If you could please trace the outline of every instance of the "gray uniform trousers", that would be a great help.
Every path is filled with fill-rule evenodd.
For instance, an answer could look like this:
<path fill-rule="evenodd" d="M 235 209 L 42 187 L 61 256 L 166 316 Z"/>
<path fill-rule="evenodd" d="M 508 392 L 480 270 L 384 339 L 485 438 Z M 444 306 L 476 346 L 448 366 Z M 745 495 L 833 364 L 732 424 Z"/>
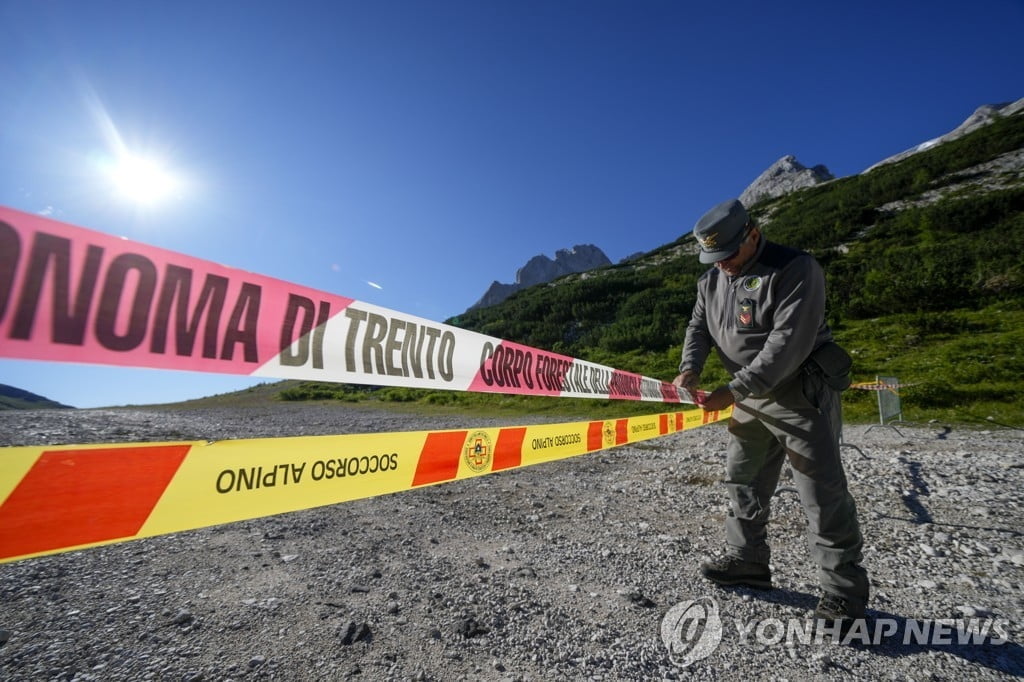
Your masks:
<path fill-rule="evenodd" d="M 819 566 L 819 580 L 824 590 L 866 606 L 869 594 L 868 573 L 861 567 L 863 542 L 857 519 L 855 503 L 849 491 L 840 455 L 841 415 L 840 394 L 825 384 L 820 376 L 800 372 L 780 386 L 772 395 L 760 398 L 749 397 L 736 404 L 728 428 L 732 437 L 728 446 L 726 482 L 732 506 L 725 522 L 728 553 L 748 561 L 768 563 L 770 554 L 767 538 L 770 502 L 778 482 L 784 457 L 788 456 L 801 503 L 809 523 L 808 536 L 811 557 Z"/>

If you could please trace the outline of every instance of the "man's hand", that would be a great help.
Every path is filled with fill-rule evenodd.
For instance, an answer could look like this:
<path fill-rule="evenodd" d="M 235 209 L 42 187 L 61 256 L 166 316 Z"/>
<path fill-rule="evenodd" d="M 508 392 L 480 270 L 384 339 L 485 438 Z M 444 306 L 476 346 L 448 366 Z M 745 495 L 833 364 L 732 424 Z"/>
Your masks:
<path fill-rule="evenodd" d="M 671 384 L 686 391 L 689 395 L 691 400 L 698 405 L 704 396 L 704 392 L 698 389 L 700 375 L 692 370 L 685 370 L 674 378 Z"/>
<path fill-rule="evenodd" d="M 691 392 L 692 393 L 697 389 L 699 382 L 699 374 L 698 374 L 692 370 L 686 370 L 680 374 L 672 381 L 673 385 Z"/>
<path fill-rule="evenodd" d="M 721 386 L 708 395 L 703 401 L 697 403 L 706 411 L 713 411 L 725 409 L 727 407 L 734 404 L 735 400 L 732 391 L 726 386 Z"/>

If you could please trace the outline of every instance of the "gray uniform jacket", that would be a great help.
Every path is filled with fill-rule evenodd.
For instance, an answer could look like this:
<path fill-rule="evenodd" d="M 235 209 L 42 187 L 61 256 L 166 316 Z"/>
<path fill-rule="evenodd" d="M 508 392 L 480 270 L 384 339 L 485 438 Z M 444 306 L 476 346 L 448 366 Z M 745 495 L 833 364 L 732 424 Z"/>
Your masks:
<path fill-rule="evenodd" d="M 712 266 L 698 281 L 698 297 L 685 335 L 680 372 L 690 369 L 700 374 L 711 348 L 716 348 L 725 368 L 733 378 L 728 385 L 737 396 L 765 397 L 798 373 L 812 351 L 833 338 L 825 319 L 825 278 L 821 267 L 810 254 L 768 241 L 762 237 L 755 255 L 739 275 L 731 277 Z"/>

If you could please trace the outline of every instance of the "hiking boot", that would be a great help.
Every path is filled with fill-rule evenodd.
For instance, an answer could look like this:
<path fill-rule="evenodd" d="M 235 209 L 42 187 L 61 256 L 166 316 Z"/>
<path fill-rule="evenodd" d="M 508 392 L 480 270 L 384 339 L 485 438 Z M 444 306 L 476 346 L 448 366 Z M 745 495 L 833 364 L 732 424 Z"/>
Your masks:
<path fill-rule="evenodd" d="M 704 577 L 719 585 L 730 586 L 745 586 L 757 589 L 772 590 L 770 567 L 766 564 L 742 560 L 737 557 L 727 556 L 722 558 L 704 562 L 701 566 L 701 572 Z"/>
<path fill-rule="evenodd" d="M 819 601 L 814 612 L 814 618 L 828 621 L 849 620 L 864 618 L 865 612 L 863 604 L 843 597 L 825 592 Z"/>
<path fill-rule="evenodd" d="M 814 614 L 819 636 L 829 631 L 832 638 L 838 642 L 848 643 L 847 637 L 859 621 L 865 626 L 865 610 L 862 601 L 849 599 L 825 592 L 821 597 L 816 607 Z"/>

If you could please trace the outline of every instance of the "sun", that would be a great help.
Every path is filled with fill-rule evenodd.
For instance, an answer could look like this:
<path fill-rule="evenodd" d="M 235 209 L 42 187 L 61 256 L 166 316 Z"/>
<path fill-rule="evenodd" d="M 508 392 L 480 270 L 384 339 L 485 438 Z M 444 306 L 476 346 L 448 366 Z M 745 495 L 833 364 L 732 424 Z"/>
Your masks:
<path fill-rule="evenodd" d="M 124 154 L 119 157 L 109 169 L 109 176 L 117 193 L 122 199 L 137 204 L 151 206 L 165 201 L 175 196 L 181 188 L 181 180 L 158 159 L 131 154 Z"/>
<path fill-rule="evenodd" d="M 88 156 L 99 172 L 97 178 L 101 184 L 101 189 L 110 193 L 111 198 L 148 210 L 170 201 L 182 199 L 194 189 L 191 177 L 181 175 L 166 161 L 173 152 L 161 153 L 164 148 L 157 140 L 140 141 L 136 144 L 128 143 L 114 122 L 100 98 L 88 82 L 83 80 L 80 84 L 85 106 L 92 115 L 104 143 L 105 149 L 95 151 Z"/>

